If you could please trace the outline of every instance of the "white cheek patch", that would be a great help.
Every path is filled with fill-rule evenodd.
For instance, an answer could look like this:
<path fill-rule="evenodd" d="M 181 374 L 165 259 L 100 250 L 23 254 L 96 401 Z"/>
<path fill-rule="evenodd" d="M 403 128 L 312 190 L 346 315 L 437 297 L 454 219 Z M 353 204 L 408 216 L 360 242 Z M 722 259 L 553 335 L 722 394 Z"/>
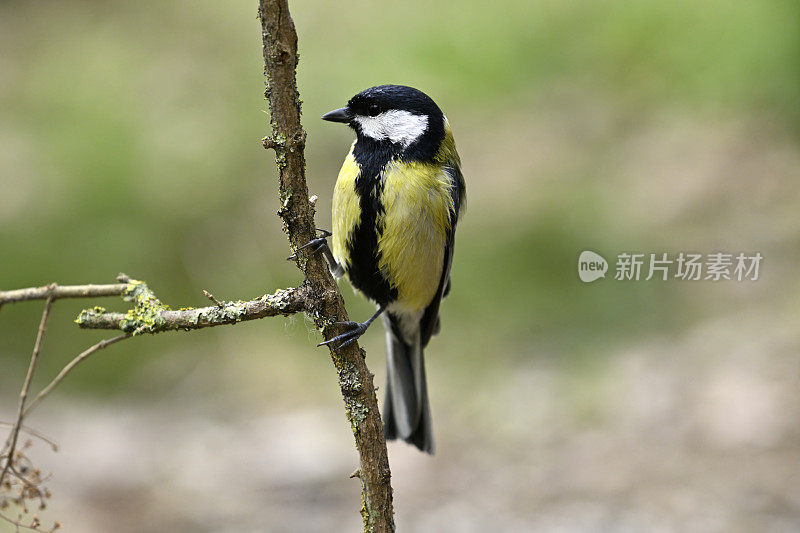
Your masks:
<path fill-rule="evenodd" d="M 394 143 L 398 143 L 406 147 L 412 143 L 426 131 L 428 123 L 428 117 L 424 115 L 418 115 L 402 110 L 391 110 L 373 117 L 369 116 L 358 116 L 354 119 L 360 124 L 362 134 L 377 140 L 389 139 Z"/>

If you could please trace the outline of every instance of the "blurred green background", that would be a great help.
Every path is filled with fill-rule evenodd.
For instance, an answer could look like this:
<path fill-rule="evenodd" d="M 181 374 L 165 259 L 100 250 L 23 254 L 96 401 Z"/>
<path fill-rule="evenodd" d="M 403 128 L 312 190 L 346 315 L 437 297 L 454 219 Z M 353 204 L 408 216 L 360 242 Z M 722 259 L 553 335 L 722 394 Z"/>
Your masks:
<path fill-rule="evenodd" d="M 468 210 L 459 228 L 451 294 L 443 308 L 443 331 L 428 348 L 428 370 L 439 453 L 424 459 L 400 444 L 390 446 L 400 530 L 481 530 L 498 523 L 503 530 L 731 530 L 790 530 L 800 527 L 800 428 L 796 266 L 800 258 L 800 8 L 794 0 L 751 2 L 631 1 L 377 2 L 292 2 L 301 55 L 298 75 L 306 128 L 309 190 L 319 196 L 317 224 L 329 227 L 331 189 L 353 133 L 317 118 L 366 87 L 383 83 L 411 84 L 433 96 L 452 123 L 467 180 Z M 112 283 L 119 270 L 145 281 L 172 307 L 205 305 L 202 288 L 222 299 L 246 299 L 300 282 L 277 217 L 275 162 L 259 143 L 268 130 L 256 2 L 46 2 L 0 2 L 0 290 L 47 284 Z M 346 478 L 354 462 L 332 367 L 310 323 L 300 316 L 182 334 L 138 338 L 112 347 L 75 371 L 30 422 L 65 444 L 62 453 L 41 458 L 55 474 L 53 509 L 44 515 L 73 525 L 68 531 L 173 531 L 350 530 L 358 524 L 357 486 Z M 761 252 L 765 259 L 758 282 L 602 281 L 583 285 L 576 275 L 577 256 L 587 248 L 613 259 L 619 252 Z M 42 306 L 28 302 L 0 310 L 0 419 L 11 420 Z M 71 321 L 85 305 L 124 309 L 122 302 L 107 300 L 56 303 L 34 386 L 44 385 L 68 360 L 103 335 L 79 330 Z M 243 488 L 231 495 L 215 485 L 171 482 L 208 467 L 202 454 L 214 448 L 236 455 L 218 477 Z M 383 380 L 383 336 L 376 328 L 363 339 L 379 387 Z M 342 282 L 351 317 L 367 317 L 372 308 Z M 273 449 L 229 443 L 266 432 Z M 147 466 L 156 456 L 182 467 L 158 476 Z M 128 454 L 107 455 L 136 439 L 133 476 Z M 274 474 L 280 463 L 296 465 L 289 476 Z M 256 462 L 258 475 L 238 478 Z"/>

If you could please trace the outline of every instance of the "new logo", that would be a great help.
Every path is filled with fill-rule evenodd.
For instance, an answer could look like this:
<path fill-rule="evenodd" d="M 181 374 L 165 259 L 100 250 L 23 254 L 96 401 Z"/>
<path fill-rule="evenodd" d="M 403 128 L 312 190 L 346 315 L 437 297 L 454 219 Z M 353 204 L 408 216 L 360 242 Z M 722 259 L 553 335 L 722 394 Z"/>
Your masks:
<path fill-rule="evenodd" d="M 578 274 L 582 282 L 590 283 L 600 278 L 605 278 L 605 274 L 608 269 L 608 262 L 601 256 L 593 251 L 586 250 L 581 253 L 578 260 Z"/>

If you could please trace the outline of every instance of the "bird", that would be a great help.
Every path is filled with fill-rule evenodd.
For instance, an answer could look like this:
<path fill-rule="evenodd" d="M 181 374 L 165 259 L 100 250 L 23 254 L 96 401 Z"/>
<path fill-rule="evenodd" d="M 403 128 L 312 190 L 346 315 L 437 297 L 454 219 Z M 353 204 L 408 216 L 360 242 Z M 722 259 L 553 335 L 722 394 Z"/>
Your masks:
<path fill-rule="evenodd" d="M 377 306 L 377 312 L 364 322 L 342 322 L 345 332 L 320 344 L 343 347 L 357 340 L 380 315 L 386 331 L 387 375 L 383 415 L 385 436 L 388 440 L 401 439 L 430 454 L 435 451 L 424 363 L 424 351 L 430 339 L 440 328 L 439 310 L 442 299 L 449 293 L 456 227 L 465 205 L 465 181 L 450 124 L 438 105 L 423 91 L 404 85 L 380 85 L 363 90 L 350 98 L 345 107 L 331 111 L 322 116 L 322 120 L 346 124 L 355 132 L 355 138 L 341 168 L 334 188 L 332 206 L 332 232 L 326 231 L 301 248 L 310 247 L 312 253 L 322 252 L 334 277 L 346 276 L 354 288 Z"/>

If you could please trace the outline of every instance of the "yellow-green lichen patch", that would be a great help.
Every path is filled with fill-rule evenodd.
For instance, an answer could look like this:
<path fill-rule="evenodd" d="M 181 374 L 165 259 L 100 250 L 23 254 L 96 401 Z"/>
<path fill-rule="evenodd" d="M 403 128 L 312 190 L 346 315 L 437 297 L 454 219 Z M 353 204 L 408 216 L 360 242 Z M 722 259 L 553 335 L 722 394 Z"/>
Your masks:
<path fill-rule="evenodd" d="M 205 322 L 212 323 L 222 323 L 239 322 L 247 313 L 247 302 L 239 300 L 234 302 L 226 302 L 223 307 L 219 307 L 207 308 L 198 313 L 195 317 L 195 323 Z"/>
<path fill-rule="evenodd" d="M 170 310 L 169 306 L 162 303 L 152 292 L 144 282 L 136 280 L 131 280 L 123 294 L 123 300 L 135 303 L 134 307 L 128 311 L 120 322 L 120 330 L 127 332 L 133 332 L 137 334 L 158 332 L 163 328 L 165 321 L 161 315 L 163 311 Z"/>
<path fill-rule="evenodd" d="M 346 414 L 351 423 L 351 427 L 354 434 L 358 434 L 358 426 L 365 420 L 369 410 L 363 403 L 356 398 L 346 393 L 345 398 Z"/>
<path fill-rule="evenodd" d="M 91 309 L 85 309 L 80 312 L 78 316 L 74 321 L 77 325 L 82 325 L 97 318 L 105 311 L 102 307 L 97 306 Z"/>
<path fill-rule="evenodd" d="M 352 363 L 347 361 L 342 364 L 342 366 L 338 369 L 339 381 L 341 389 L 349 393 L 360 391 L 362 387 L 361 381 L 356 366 Z"/>
<path fill-rule="evenodd" d="M 275 160 L 276 164 L 281 170 L 285 168 L 287 163 L 286 162 L 286 158 L 285 149 L 276 149 L 276 153 Z"/>
<path fill-rule="evenodd" d="M 365 495 L 366 489 L 362 480 L 361 501 L 361 507 L 360 511 L 362 518 L 363 523 L 366 528 L 370 526 L 370 520 L 371 518 L 366 501 Z M 374 530 L 371 527 L 369 530 L 370 531 Z"/>

